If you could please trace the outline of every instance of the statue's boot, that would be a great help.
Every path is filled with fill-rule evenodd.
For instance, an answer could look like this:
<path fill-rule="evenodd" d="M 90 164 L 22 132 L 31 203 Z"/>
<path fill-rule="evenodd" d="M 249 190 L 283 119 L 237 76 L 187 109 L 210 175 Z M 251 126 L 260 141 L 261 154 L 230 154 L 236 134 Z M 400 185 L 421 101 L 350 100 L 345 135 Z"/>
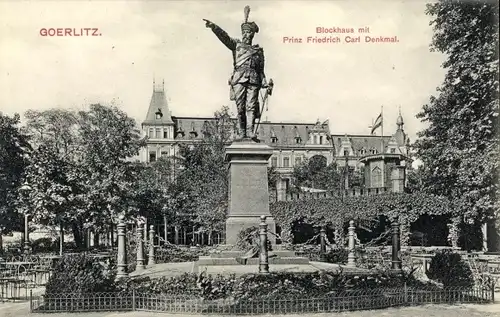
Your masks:
<path fill-rule="evenodd" d="M 246 114 L 246 123 L 247 121 L 246 130 L 246 135 L 248 138 L 255 139 L 256 136 L 255 135 L 253 130 L 254 128 L 254 122 L 255 118 L 254 111 L 247 111 Z"/>
<path fill-rule="evenodd" d="M 245 113 L 243 112 L 241 113 L 239 113 L 239 137 L 241 138 L 245 138 L 246 136 L 246 130 L 245 117 Z"/>

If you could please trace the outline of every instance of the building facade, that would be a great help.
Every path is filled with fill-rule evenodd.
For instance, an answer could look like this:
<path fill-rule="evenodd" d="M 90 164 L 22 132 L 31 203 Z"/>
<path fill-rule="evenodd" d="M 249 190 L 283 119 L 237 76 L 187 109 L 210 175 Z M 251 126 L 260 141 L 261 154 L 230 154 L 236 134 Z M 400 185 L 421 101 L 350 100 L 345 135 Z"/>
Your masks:
<path fill-rule="evenodd" d="M 365 158 L 385 154 L 402 159 L 407 155 L 409 140 L 404 130 L 404 122 L 400 113 L 396 121 L 397 128 L 394 134 L 388 136 L 335 134 L 331 133 L 328 121 L 286 123 L 265 121 L 261 122 L 258 131 L 258 136 L 261 141 L 273 148 L 273 154 L 269 161 L 269 166 L 275 167 L 280 176 L 276 184 L 278 199 L 285 194 L 289 185 L 294 167 L 315 156 L 323 156 L 328 164 L 336 162 L 339 167 L 345 166 L 346 161 L 350 168 L 357 170 L 366 165 L 373 167 L 373 171 L 365 169 L 365 173 L 370 181 L 366 183 L 368 187 L 390 187 L 385 177 L 377 178 L 378 170 L 382 167 Z M 147 144 L 141 151 L 139 159 L 143 162 L 152 162 L 163 156 L 177 156 L 179 144 L 188 144 L 202 140 L 206 124 L 216 119 L 212 117 L 182 117 L 172 116 L 166 98 L 164 86 L 158 87 L 154 85 L 153 91 L 146 117 L 142 124 L 142 133 L 148 137 Z"/>

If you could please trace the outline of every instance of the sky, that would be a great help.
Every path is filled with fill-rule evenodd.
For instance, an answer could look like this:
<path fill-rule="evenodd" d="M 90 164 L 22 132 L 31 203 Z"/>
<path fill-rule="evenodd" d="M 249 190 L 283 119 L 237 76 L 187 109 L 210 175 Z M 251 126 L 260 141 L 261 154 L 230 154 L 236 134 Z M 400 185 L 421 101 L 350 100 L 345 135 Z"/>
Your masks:
<path fill-rule="evenodd" d="M 57 107 L 69 109 L 85 109 L 90 103 L 116 104 L 140 123 L 145 119 L 154 81 L 164 84 L 172 116 L 209 116 L 226 104 L 235 112 L 235 104 L 229 100 L 228 78 L 232 72 L 232 53 L 205 26 L 202 18 L 208 19 L 223 28 L 233 37 L 239 37 L 245 4 L 251 7 L 249 21 L 255 21 L 260 29 L 253 41 L 265 49 L 266 76 L 273 79 L 275 88 L 263 117 L 274 122 L 312 122 L 329 120 L 331 134 L 370 134 L 369 126 L 384 107 L 384 135 L 395 132 L 399 106 L 404 118 L 406 131 L 412 140 L 424 126 L 415 116 L 445 78 L 441 66 L 446 56 L 429 50 L 433 32 L 425 11 L 426 1 L 367 0 L 333 1 L 123 1 L 110 1 L 40 1 L 36 2 L 0 1 L 0 110 L 5 114 L 23 113 L 29 109 L 43 110 Z M 99 36 L 41 36 L 41 28 L 97 28 Z M 365 34 L 357 33 L 360 27 L 369 27 L 369 36 L 397 37 L 398 43 L 365 43 Z M 341 43 L 305 44 L 307 36 L 340 36 Z M 315 33 L 318 28 L 355 28 L 355 34 L 331 33 Z M 303 43 L 283 43 L 283 37 L 303 38 Z M 353 37 L 360 36 L 361 43 L 345 43 L 346 35 Z"/>

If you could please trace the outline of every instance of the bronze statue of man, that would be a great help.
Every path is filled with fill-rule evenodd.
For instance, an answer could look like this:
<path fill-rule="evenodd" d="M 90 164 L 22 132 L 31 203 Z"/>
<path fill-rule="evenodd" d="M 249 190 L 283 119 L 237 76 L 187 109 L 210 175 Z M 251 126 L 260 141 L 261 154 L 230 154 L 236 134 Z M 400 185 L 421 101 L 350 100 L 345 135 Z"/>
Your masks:
<path fill-rule="evenodd" d="M 222 29 L 211 21 L 204 19 L 206 23 L 206 27 L 211 29 L 221 42 L 232 51 L 234 68 L 233 73 L 229 81 L 230 89 L 230 99 L 235 101 L 237 106 L 238 120 L 240 132 L 240 137 L 247 138 L 256 139 L 255 130 L 256 120 L 260 118 L 261 113 L 258 96 L 261 88 L 267 88 L 268 86 L 264 72 L 264 52 L 262 48 L 257 45 L 252 45 L 252 41 L 255 34 L 259 32 L 259 28 L 255 22 L 248 22 L 248 16 L 250 9 L 247 5 L 245 8 L 245 19 L 241 26 L 242 36 L 241 40 L 232 38 Z"/>

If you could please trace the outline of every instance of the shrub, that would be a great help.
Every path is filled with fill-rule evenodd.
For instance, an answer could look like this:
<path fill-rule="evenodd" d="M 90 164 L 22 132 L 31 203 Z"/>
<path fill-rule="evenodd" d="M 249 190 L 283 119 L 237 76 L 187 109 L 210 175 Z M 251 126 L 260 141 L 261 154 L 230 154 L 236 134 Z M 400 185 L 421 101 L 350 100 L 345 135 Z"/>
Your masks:
<path fill-rule="evenodd" d="M 193 273 L 185 273 L 181 275 L 172 277 L 161 277 L 152 279 L 149 277 L 138 277 L 131 279 L 125 279 L 120 281 L 117 285 L 118 289 L 122 291 L 130 291 L 134 290 L 138 292 L 142 292 L 165 295 L 178 296 L 198 296 L 200 292 L 197 286 L 198 275 Z"/>
<path fill-rule="evenodd" d="M 75 293 L 80 294 L 98 292 L 109 292 L 114 291 L 116 286 L 114 281 L 116 274 L 116 267 L 113 260 L 109 260 L 105 263 L 95 258 L 90 257 L 85 254 L 67 255 L 60 259 L 56 265 L 54 271 L 46 285 L 46 293 Z"/>
<path fill-rule="evenodd" d="M 215 276 L 204 274 L 186 273 L 182 275 L 168 278 L 164 277 L 153 279 L 147 277 L 124 281 L 120 286 L 121 291 L 134 290 L 140 292 L 151 292 L 158 295 L 183 296 L 193 297 L 214 300 L 218 299 L 231 298 L 242 300 L 288 299 L 292 297 L 311 298 L 333 295 L 339 292 L 351 289 L 371 289 L 379 287 L 401 287 L 405 282 L 412 285 L 411 281 L 402 277 L 381 272 L 362 275 L 345 274 L 339 272 L 289 273 L 279 272 L 267 274 L 249 274 L 238 277 L 219 275 Z"/>
<path fill-rule="evenodd" d="M 246 228 L 239 231 L 237 238 L 237 244 L 236 242 L 237 247 L 241 250 L 248 250 L 254 247 L 254 240 L 258 239 L 259 232 L 259 228 L 256 226 L 252 226 L 247 228 Z"/>
<path fill-rule="evenodd" d="M 209 253 L 204 249 L 188 249 L 177 247 L 173 247 L 167 246 L 169 247 L 163 247 L 155 249 L 155 259 L 156 263 L 162 263 L 185 262 L 190 262 L 198 260 L 200 255 L 205 255 Z"/>
<path fill-rule="evenodd" d="M 33 252 L 37 253 L 44 252 L 48 252 L 52 251 L 56 249 L 57 245 L 50 237 L 44 237 L 33 240 L 31 243 L 31 247 L 33 251 Z"/>
<path fill-rule="evenodd" d="M 326 253 L 326 261 L 330 263 L 347 263 L 349 251 L 347 249 L 343 248 L 335 248 L 337 249 L 332 249 Z"/>
<path fill-rule="evenodd" d="M 247 228 L 243 229 L 238 233 L 236 247 L 237 245 L 238 250 L 242 250 L 246 251 L 251 249 L 257 246 L 260 246 L 260 228 L 257 226 L 252 226 Z M 268 251 L 272 251 L 272 244 L 269 238 L 267 241 L 267 247 Z"/>
<path fill-rule="evenodd" d="M 431 279 L 435 280 L 443 284 L 443 286 L 472 286 L 474 282 L 471 270 L 467 263 L 463 260 L 459 254 L 451 252 L 450 250 L 444 250 L 435 254 L 431 261 L 427 275 Z"/>
<path fill-rule="evenodd" d="M 298 256 L 302 256 L 307 257 L 312 261 L 321 261 L 320 252 L 320 246 L 316 244 L 317 245 L 300 244 L 302 245 L 291 245 L 286 248 L 296 252 Z M 348 250 L 344 248 L 327 248 L 327 251 L 325 255 L 326 259 L 326 262 L 333 263 L 347 263 L 348 254 Z"/>

